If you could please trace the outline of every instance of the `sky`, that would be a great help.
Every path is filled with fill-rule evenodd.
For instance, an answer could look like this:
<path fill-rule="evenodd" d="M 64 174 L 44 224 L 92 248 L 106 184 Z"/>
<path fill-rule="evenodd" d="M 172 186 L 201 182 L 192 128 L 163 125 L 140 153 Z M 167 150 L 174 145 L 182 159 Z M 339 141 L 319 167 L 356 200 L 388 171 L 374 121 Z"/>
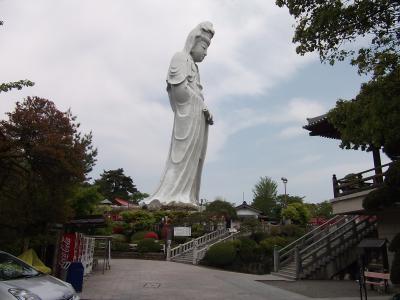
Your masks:
<path fill-rule="evenodd" d="M 70 108 L 81 124 L 81 131 L 93 133 L 93 143 L 98 149 L 97 163 L 90 176 L 95 180 L 105 170 L 123 168 L 126 175 L 131 176 L 139 191 L 151 194 L 158 184 L 167 157 L 172 129 L 173 116 L 166 91 L 166 76 L 170 60 L 175 52 L 182 51 L 188 33 L 201 21 L 212 21 L 215 31 L 206 59 L 199 66 L 205 101 L 214 117 L 214 125 L 210 127 L 207 155 L 203 171 L 200 198 L 212 201 L 217 197 L 222 197 L 231 203 L 252 202 L 254 185 L 266 175 L 278 183 L 278 193 L 285 193 L 281 177 L 287 177 L 287 194 L 305 197 L 305 201 L 315 203 L 333 198 L 331 177 L 335 173 L 340 179 L 349 173 L 356 173 L 373 167 L 372 153 L 339 149 L 339 141 L 309 136 L 307 131 L 301 128 L 307 123 L 306 118 L 318 116 L 333 108 L 338 99 L 352 99 L 367 79 L 358 75 L 356 69 L 344 61 L 333 66 L 321 63 L 317 54 L 297 55 L 292 39 L 295 23 L 286 9 L 277 7 L 272 0 L 185 0 L 104 1 L 100 0 L 38 0 L 34 1 L 0 0 L 0 19 L 5 23 L 0 28 L 0 83 L 28 79 L 36 82 L 34 87 L 0 94 L 0 118 L 6 118 L 5 113 L 13 110 L 16 102 L 28 96 L 38 96 L 53 101 L 60 110 L 64 111 Z M 382 154 L 383 162 L 388 160 Z"/>

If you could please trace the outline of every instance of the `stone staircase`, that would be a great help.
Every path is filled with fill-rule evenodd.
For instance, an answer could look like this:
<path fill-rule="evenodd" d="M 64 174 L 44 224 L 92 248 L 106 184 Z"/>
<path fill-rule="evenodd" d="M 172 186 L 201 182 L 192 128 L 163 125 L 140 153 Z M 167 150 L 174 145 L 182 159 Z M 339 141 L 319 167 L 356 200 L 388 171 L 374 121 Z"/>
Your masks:
<path fill-rule="evenodd" d="M 239 232 L 230 233 L 228 229 L 220 229 L 207 234 L 171 249 L 168 246 L 167 253 L 167 260 L 175 262 L 191 264 L 197 264 L 202 259 L 209 248 L 213 245 L 218 243 L 236 238 L 238 236 Z"/>
<path fill-rule="evenodd" d="M 274 271 L 272 274 L 294 280 L 299 279 L 329 279 L 357 259 L 355 248 L 362 239 L 366 237 L 376 229 L 376 218 L 365 216 L 336 216 L 317 228 L 280 250 L 274 249 Z"/>

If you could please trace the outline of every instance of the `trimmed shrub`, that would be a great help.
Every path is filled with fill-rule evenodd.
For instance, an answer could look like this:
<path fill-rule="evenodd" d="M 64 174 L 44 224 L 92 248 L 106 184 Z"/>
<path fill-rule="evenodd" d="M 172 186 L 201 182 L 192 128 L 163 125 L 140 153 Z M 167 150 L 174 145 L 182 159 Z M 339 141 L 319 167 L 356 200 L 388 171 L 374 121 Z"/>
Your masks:
<path fill-rule="evenodd" d="M 113 241 L 120 242 L 126 242 L 126 236 L 122 234 L 112 234 L 112 237 Z"/>
<path fill-rule="evenodd" d="M 241 243 L 240 244 L 238 253 L 242 261 L 247 262 L 251 262 L 256 260 L 257 258 L 256 254 L 255 253 L 255 248 L 257 247 L 257 243 L 253 240 L 248 238 L 242 238 L 240 239 Z"/>
<path fill-rule="evenodd" d="M 158 240 L 158 235 L 154 232 L 148 232 L 144 235 L 144 239 L 148 239 L 149 238 L 153 239 Z"/>
<path fill-rule="evenodd" d="M 204 259 L 207 264 L 214 266 L 224 266 L 231 265 L 235 259 L 236 255 L 236 248 L 232 242 L 224 242 L 217 244 L 210 247 L 210 248 L 207 252 Z"/>
<path fill-rule="evenodd" d="M 143 239 L 138 242 L 138 247 L 137 245 L 138 252 L 142 253 L 153 252 L 157 252 L 161 251 L 162 247 L 162 246 L 153 239 L 151 238 L 147 239 Z"/>
<path fill-rule="evenodd" d="M 111 244 L 111 250 L 114 251 L 130 251 L 129 246 L 129 244 L 124 242 L 117 241 L 113 241 Z"/>
<path fill-rule="evenodd" d="M 388 186 L 384 186 L 382 187 L 369 193 L 363 200 L 363 207 L 367 210 L 376 210 L 380 209 L 384 207 L 388 207 L 392 206 L 398 197 L 398 191 L 395 189 Z"/>
<path fill-rule="evenodd" d="M 281 230 L 280 226 L 271 226 L 270 229 L 270 235 L 273 236 L 277 236 L 281 234 Z"/>
<path fill-rule="evenodd" d="M 396 252 L 392 265 L 390 274 L 390 278 L 393 284 L 400 284 L 400 252 Z"/>
<path fill-rule="evenodd" d="M 250 238 L 256 242 L 258 243 L 261 242 L 261 241 L 269 236 L 267 233 L 260 231 L 258 231 L 251 234 Z"/>
<path fill-rule="evenodd" d="M 144 238 L 147 233 L 147 231 L 139 231 L 135 233 L 131 236 L 131 242 L 136 242 L 144 239 Z"/>
<path fill-rule="evenodd" d="M 388 251 L 395 252 L 399 252 L 400 254 L 400 233 L 397 233 L 392 240 L 388 248 L 390 250 Z"/>
<path fill-rule="evenodd" d="M 263 240 L 263 241 L 260 242 L 260 246 L 262 247 L 267 254 L 272 254 L 275 245 L 279 247 L 279 248 L 283 247 L 288 244 L 288 242 L 285 238 L 277 236 L 273 236 Z"/>
<path fill-rule="evenodd" d="M 183 244 L 191 240 L 191 238 L 189 237 L 185 237 L 177 236 L 179 237 L 175 237 L 174 236 L 173 241 L 178 244 Z"/>
<path fill-rule="evenodd" d="M 281 234 L 288 237 L 299 237 L 305 234 L 305 230 L 301 227 L 297 225 L 293 224 L 286 224 L 281 227 Z"/>
<path fill-rule="evenodd" d="M 396 161 L 389 167 L 385 174 L 385 184 L 391 187 L 397 188 L 400 187 L 400 161 Z"/>

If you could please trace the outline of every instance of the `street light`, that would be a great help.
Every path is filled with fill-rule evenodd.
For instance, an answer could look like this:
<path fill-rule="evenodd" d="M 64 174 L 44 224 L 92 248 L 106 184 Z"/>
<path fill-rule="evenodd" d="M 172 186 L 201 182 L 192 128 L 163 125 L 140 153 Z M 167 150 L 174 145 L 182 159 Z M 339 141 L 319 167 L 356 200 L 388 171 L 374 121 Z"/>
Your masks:
<path fill-rule="evenodd" d="M 281 178 L 281 179 L 284 185 L 285 203 L 286 202 L 285 204 L 287 204 L 287 196 L 286 185 L 288 181 L 288 179 L 284 177 Z"/>

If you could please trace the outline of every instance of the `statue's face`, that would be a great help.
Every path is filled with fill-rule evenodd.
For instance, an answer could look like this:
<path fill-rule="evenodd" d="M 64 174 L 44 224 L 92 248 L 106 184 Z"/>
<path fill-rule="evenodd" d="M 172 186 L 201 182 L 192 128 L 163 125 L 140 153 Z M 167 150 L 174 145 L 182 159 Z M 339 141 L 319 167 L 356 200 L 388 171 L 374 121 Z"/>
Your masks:
<path fill-rule="evenodd" d="M 202 62 L 203 60 L 207 54 L 208 44 L 205 42 L 201 40 L 199 40 L 194 44 L 196 45 L 192 48 L 191 53 L 190 53 L 195 63 L 196 62 Z"/>

